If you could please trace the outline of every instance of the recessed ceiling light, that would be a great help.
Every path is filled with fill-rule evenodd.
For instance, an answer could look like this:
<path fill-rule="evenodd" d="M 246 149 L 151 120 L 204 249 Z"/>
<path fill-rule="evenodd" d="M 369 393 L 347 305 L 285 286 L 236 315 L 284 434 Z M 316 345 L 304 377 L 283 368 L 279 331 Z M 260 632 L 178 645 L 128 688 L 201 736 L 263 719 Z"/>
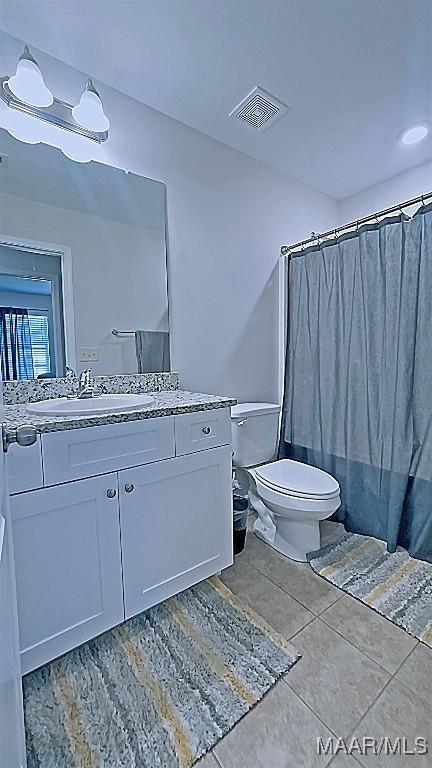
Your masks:
<path fill-rule="evenodd" d="M 429 131 L 428 127 L 424 125 L 417 125 L 410 128 L 403 132 L 400 139 L 403 144 L 408 145 L 414 144 L 421 141 L 428 135 Z"/>

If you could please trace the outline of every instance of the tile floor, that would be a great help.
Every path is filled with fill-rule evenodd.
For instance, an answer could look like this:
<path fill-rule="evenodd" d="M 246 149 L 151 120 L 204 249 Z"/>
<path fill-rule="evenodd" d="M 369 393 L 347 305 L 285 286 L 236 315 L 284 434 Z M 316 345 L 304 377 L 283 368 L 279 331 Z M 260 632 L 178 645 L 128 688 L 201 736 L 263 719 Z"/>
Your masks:
<path fill-rule="evenodd" d="M 364 767 L 415 768 L 432 767 L 432 651 L 382 617 L 314 574 L 309 565 L 290 561 L 256 538 L 253 533 L 248 533 L 246 548 L 232 567 L 223 572 L 222 579 L 231 590 L 239 595 L 302 653 L 302 659 L 264 698 L 199 764 L 199 768 L 354 768 Z M 387 737 L 393 740 L 398 736 L 406 736 L 411 746 L 415 737 L 422 736 L 429 740 L 429 754 L 422 756 L 325 756 L 317 754 L 317 736 L 325 739 L 332 736 L 343 737 L 348 743 L 352 737 Z"/>

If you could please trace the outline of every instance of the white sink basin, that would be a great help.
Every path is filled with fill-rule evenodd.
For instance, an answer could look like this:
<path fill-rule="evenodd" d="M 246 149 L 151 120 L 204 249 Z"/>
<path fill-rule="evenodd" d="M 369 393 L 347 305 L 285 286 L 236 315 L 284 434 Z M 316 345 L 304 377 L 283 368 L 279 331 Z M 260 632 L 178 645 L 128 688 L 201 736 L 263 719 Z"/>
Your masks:
<path fill-rule="evenodd" d="M 108 394 L 106 395 L 101 395 L 86 399 L 79 399 L 77 398 L 69 399 L 65 397 L 61 398 L 46 400 L 28 404 L 25 408 L 29 414 L 53 416 L 73 416 L 102 414 L 131 411 L 148 407 L 154 403 L 154 398 L 148 395 L 142 394 Z"/>

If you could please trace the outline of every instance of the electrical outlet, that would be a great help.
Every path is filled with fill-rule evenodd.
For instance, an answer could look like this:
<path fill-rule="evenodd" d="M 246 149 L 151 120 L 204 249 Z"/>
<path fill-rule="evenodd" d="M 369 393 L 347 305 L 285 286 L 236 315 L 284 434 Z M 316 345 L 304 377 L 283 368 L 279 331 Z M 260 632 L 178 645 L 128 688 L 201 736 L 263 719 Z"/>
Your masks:
<path fill-rule="evenodd" d="M 98 349 L 96 348 L 84 347 L 80 349 L 80 362 L 93 362 L 98 361 Z"/>

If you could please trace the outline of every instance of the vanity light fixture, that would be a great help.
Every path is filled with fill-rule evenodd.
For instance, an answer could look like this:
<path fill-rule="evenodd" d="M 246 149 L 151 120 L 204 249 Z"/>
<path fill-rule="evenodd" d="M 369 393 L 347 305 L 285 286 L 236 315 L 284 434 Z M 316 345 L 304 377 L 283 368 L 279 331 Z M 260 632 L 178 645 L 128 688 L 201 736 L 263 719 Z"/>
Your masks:
<path fill-rule="evenodd" d="M 109 120 L 104 112 L 100 96 L 92 81 L 88 80 L 78 104 L 74 106 L 54 96 L 46 85 L 39 66 L 26 45 L 19 59 L 15 75 L 0 77 L 0 126 L 5 128 L 14 137 L 27 143 L 45 143 L 60 148 L 67 157 L 79 162 L 87 162 L 96 158 L 97 152 L 96 146 L 100 145 L 108 139 Z"/>

